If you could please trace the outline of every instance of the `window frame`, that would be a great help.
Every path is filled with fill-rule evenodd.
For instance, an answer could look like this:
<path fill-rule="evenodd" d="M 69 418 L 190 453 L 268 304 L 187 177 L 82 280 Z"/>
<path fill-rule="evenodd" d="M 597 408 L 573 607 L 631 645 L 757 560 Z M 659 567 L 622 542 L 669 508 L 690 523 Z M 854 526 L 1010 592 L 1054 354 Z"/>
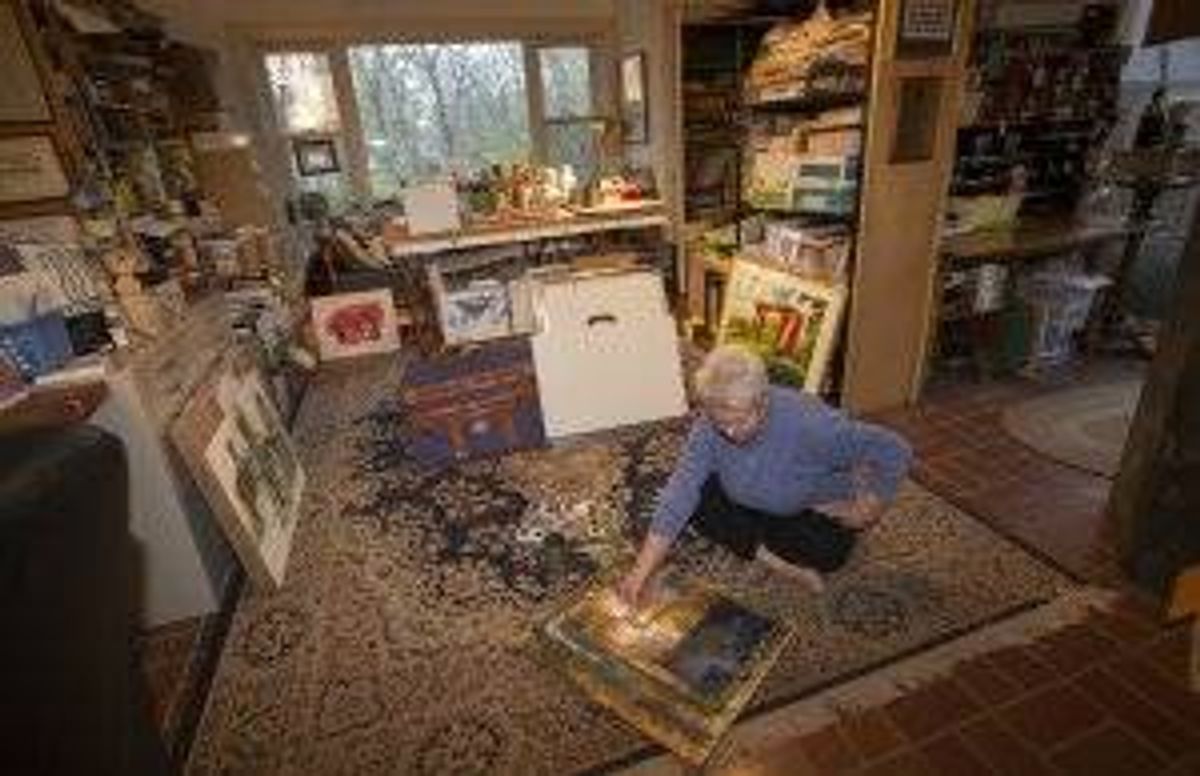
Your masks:
<path fill-rule="evenodd" d="M 259 39 L 253 44 L 261 95 L 265 99 L 266 115 L 262 125 L 269 137 L 267 141 L 281 158 L 290 157 L 291 133 L 286 132 L 276 112 L 266 65 L 266 55 L 285 53 L 321 53 L 327 55 L 339 117 L 339 131 L 322 137 L 332 137 L 344 162 L 342 172 L 350 199 L 368 201 L 376 198 L 371 188 L 367 145 L 353 82 L 349 53 L 351 47 L 366 45 L 437 43 L 512 42 L 522 48 L 531 155 L 537 163 L 546 163 L 549 149 L 548 127 L 558 124 L 588 124 L 613 121 L 614 75 L 607 72 L 612 58 L 612 46 L 606 36 L 581 33 L 577 35 L 529 36 L 514 35 L 437 37 L 384 36 L 368 35 L 340 38 Z M 589 55 L 589 74 L 592 92 L 592 111 L 587 117 L 547 117 L 539 51 L 553 48 L 585 48 Z M 289 161 L 288 192 L 293 195 L 299 192 L 295 171 Z"/>

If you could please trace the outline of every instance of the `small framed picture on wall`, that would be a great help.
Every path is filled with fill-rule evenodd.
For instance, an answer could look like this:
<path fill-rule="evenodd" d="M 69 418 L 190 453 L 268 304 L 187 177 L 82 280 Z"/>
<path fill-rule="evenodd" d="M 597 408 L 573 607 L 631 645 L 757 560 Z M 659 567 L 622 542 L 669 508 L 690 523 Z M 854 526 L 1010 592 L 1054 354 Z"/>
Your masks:
<path fill-rule="evenodd" d="M 298 174 L 307 177 L 335 173 L 340 171 L 340 165 L 335 141 L 331 138 L 295 138 L 293 142 L 293 150 Z"/>
<path fill-rule="evenodd" d="M 907 59 L 948 57 L 953 51 L 958 0 L 903 0 L 897 45 L 897 55 Z"/>

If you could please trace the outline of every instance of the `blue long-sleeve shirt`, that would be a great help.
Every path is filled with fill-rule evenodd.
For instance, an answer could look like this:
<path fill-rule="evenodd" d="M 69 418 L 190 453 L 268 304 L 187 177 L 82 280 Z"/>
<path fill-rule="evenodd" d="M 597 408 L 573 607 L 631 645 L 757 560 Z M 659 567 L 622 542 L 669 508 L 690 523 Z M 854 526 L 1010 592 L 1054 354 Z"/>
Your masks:
<path fill-rule="evenodd" d="M 650 531 L 671 541 L 678 535 L 696 509 L 704 483 L 710 475 L 716 473 L 725 492 L 734 502 L 777 516 L 793 515 L 807 509 L 869 493 L 889 502 L 909 469 L 912 456 L 911 448 L 900 436 L 882 427 L 852 419 L 810 395 L 773 385 L 769 390 L 766 417 L 757 435 L 745 445 L 738 446 L 725 439 L 703 415 L 694 422 L 674 471 L 660 494 Z"/>

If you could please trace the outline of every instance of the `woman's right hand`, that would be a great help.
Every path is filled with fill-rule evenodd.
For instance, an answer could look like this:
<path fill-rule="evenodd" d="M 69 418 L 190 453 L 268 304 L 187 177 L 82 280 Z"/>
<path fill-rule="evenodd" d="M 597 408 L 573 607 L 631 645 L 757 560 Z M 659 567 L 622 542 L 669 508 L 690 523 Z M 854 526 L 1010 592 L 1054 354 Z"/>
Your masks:
<path fill-rule="evenodd" d="M 645 580 L 634 570 L 621 579 L 616 588 L 616 592 L 619 599 L 632 612 L 636 612 L 640 607 L 640 600 L 642 596 Z"/>

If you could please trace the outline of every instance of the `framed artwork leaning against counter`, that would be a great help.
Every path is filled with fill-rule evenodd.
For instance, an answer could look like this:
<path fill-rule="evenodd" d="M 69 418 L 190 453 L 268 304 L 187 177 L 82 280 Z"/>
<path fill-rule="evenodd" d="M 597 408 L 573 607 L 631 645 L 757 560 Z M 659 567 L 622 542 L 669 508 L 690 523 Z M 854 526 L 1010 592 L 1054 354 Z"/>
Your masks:
<path fill-rule="evenodd" d="M 307 478 L 288 432 L 265 389 L 257 368 L 241 365 L 232 357 L 190 398 L 171 430 L 171 438 L 254 584 L 270 589 L 283 582 Z"/>
<path fill-rule="evenodd" d="M 719 344 L 742 344 L 764 358 L 772 382 L 796 387 L 815 393 L 820 391 L 831 360 L 845 305 L 846 293 L 844 288 L 810 279 L 751 259 L 739 258 L 734 261 L 726 290 L 719 329 Z"/>

